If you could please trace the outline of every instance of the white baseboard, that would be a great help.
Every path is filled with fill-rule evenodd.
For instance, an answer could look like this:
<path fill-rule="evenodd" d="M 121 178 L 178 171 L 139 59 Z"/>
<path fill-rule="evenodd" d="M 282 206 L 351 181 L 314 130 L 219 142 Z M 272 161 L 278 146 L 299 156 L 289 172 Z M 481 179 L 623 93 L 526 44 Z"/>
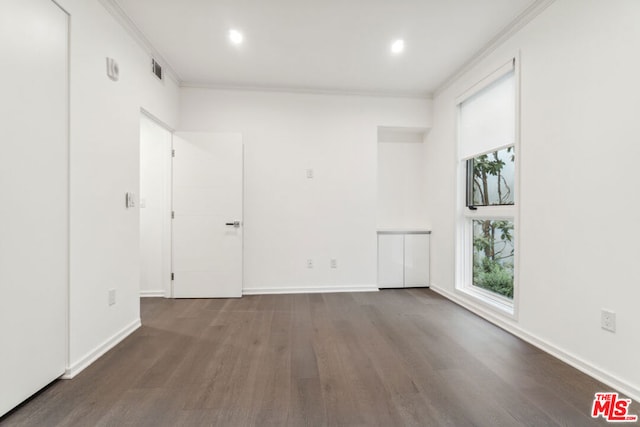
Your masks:
<path fill-rule="evenodd" d="M 640 388 L 633 385 L 603 370 L 592 365 L 581 358 L 564 350 L 545 340 L 527 332 L 521 328 L 505 321 L 495 314 L 480 305 L 466 299 L 457 294 L 441 288 L 432 283 L 430 289 L 439 294 L 521 339 L 544 351 L 599 381 L 626 395 L 636 401 L 640 401 Z"/>
<path fill-rule="evenodd" d="M 377 286 L 361 285 L 355 285 L 353 286 L 337 286 L 333 287 L 329 286 L 325 287 L 302 287 L 296 288 L 292 287 L 272 288 L 244 288 L 242 293 L 245 295 L 278 294 L 289 294 L 312 293 L 327 293 L 350 292 L 378 292 L 379 290 Z"/>
<path fill-rule="evenodd" d="M 141 326 L 141 321 L 139 318 L 121 330 L 98 346 L 92 351 L 66 369 L 64 374 L 59 378 L 64 379 L 72 379 L 115 346 Z"/>
<path fill-rule="evenodd" d="M 163 290 L 141 290 L 140 292 L 140 296 L 141 298 L 148 297 L 165 297 L 165 291 Z"/>

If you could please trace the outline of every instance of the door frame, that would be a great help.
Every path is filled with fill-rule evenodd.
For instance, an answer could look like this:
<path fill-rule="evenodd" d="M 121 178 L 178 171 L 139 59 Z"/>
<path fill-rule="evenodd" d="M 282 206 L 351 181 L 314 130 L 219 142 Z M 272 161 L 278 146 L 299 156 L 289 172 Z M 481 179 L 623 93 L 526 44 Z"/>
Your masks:
<path fill-rule="evenodd" d="M 141 293 L 140 297 L 156 297 L 173 298 L 173 284 L 171 279 L 172 261 L 172 226 L 171 217 L 173 200 L 172 189 L 172 180 L 173 170 L 172 157 L 174 129 L 161 120 L 141 106 L 140 114 L 171 134 L 171 139 L 167 150 L 165 162 L 163 166 L 164 178 L 163 186 L 164 212 L 164 217 L 162 227 L 162 283 L 163 295 L 144 295 Z"/>

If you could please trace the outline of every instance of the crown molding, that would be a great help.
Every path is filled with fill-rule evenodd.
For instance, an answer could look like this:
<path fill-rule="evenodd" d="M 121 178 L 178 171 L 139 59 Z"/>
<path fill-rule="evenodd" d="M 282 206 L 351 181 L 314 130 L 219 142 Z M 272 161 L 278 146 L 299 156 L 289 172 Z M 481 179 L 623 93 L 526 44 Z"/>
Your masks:
<path fill-rule="evenodd" d="M 434 98 L 439 95 L 463 75 L 494 51 L 502 44 L 525 26 L 556 1 L 554 0 L 537 0 L 497 34 L 469 59 L 458 69 L 440 84 L 433 93 Z"/>
<path fill-rule="evenodd" d="M 180 77 L 166 59 L 162 55 L 152 44 L 141 30 L 137 26 L 121 7 L 116 0 L 98 0 L 108 12 L 112 15 L 140 46 L 144 50 L 158 62 L 162 66 L 166 77 L 170 78 L 178 85 L 182 84 Z"/>
<path fill-rule="evenodd" d="M 272 92 L 296 94 L 330 95 L 341 96 L 358 96 L 365 97 L 394 98 L 413 99 L 428 100 L 432 99 L 432 94 L 427 92 L 399 91 L 354 90 L 346 89 L 305 87 L 283 86 L 259 85 L 252 85 L 215 83 L 181 82 L 180 87 L 185 88 L 205 89 L 216 90 L 264 92 Z"/>

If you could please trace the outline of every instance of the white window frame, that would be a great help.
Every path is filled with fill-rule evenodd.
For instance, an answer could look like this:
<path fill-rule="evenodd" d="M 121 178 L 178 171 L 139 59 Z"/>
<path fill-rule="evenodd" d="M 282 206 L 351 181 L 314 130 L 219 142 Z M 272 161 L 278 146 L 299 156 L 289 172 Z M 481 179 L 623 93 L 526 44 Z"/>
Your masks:
<path fill-rule="evenodd" d="M 502 77 L 513 69 L 514 76 L 515 104 L 515 130 L 514 143 L 493 148 L 489 153 L 514 146 L 515 156 L 514 197 L 514 205 L 490 206 L 478 207 L 477 211 L 468 209 L 466 205 L 467 165 L 466 159 L 461 159 L 456 153 L 456 159 L 458 166 L 456 236 L 456 257 L 455 288 L 456 292 L 471 299 L 492 311 L 510 318 L 517 319 L 518 315 L 519 287 L 519 246 L 520 222 L 519 217 L 521 148 L 520 134 L 520 63 L 519 55 L 517 54 L 504 61 L 496 70 L 480 80 L 456 99 L 455 106 L 457 113 L 457 126 L 460 127 L 460 104 Z M 473 219 L 508 219 L 513 221 L 514 267 L 513 299 L 507 298 L 496 293 L 485 290 L 472 284 L 473 246 Z M 457 145 L 457 154 L 460 150 L 460 139 L 458 130 Z M 477 153 L 478 156 L 487 153 Z"/>

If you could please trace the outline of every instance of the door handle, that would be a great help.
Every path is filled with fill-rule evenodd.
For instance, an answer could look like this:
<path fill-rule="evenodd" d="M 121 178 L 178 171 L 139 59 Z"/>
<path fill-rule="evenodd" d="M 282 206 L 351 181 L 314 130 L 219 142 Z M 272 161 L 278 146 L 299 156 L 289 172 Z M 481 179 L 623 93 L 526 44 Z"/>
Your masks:
<path fill-rule="evenodd" d="M 228 222 L 224 224 L 228 226 L 234 226 L 232 227 L 239 228 L 240 226 L 240 221 L 236 221 L 232 222 Z"/>

